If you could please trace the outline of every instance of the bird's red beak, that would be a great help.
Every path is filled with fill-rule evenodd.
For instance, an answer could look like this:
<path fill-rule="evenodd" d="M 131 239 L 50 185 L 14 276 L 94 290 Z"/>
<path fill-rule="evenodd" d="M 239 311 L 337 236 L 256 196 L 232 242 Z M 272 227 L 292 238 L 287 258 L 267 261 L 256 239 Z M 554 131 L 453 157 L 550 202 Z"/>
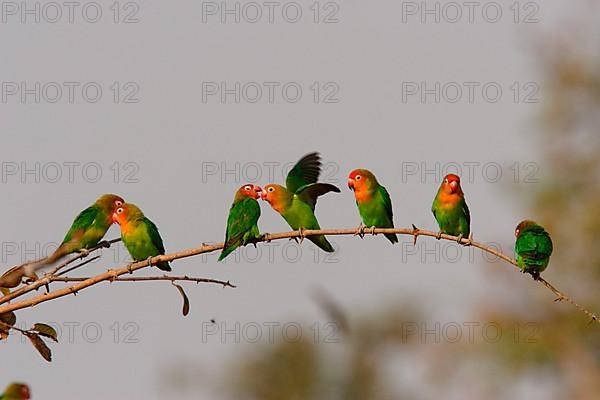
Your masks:
<path fill-rule="evenodd" d="M 348 181 L 348 188 L 353 191 L 355 190 L 354 185 L 354 180 L 351 178 L 349 178 Z"/>
<path fill-rule="evenodd" d="M 257 186 L 254 186 L 255 196 L 254 198 L 257 199 L 261 198 L 262 191 L 261 187 Z"/>
<path fill-rule="evenodd" d="M 458 185 L 458 182 L 456 181 L 451 181 L 449 184 L 450 188 L 452 193 L 455 193 L 457 189 Z"/>
<path fill-rule="evenodd" d="M 260 196 L 262 200 L 267 201 L 267 192 L 264 190 L 262 190 Z"/>
<path fill-rule="evenodd" d="M 115 211 L 112 215 L 112 219 L 113 223 L 117 223 L 118 224 L 117 214 Z"/>

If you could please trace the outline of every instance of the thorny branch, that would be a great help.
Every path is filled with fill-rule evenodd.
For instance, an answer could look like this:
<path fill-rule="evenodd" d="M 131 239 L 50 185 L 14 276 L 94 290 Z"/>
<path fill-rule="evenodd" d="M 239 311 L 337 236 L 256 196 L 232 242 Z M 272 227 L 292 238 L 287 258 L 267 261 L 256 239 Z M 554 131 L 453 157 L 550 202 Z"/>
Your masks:
<path fill-rule="evenodd" d="M 182 277 L 139 277 L 119 278 L 121 276 L 149 266 L 148 259 L 115 269 L 110 269 L 105 272 L 92 277 L 76 278 L 61 277 L 55 273 L 66 265 L 55 268 L 54 275 L 52 272 L 22 288 L 0 298 L 0 305 L 0 314 L 29 307 L 75 293 L 104 281 L 136 281 L 167 280 L 171 281 L 184 280 L 192 280 L 198 282 L 218 283 L 224 286 L 236 287 L 230 283 L 211 279 Z M 292 238 L 302 239 L 309 236 L 322 235 L 334 236 L 341 235 L 374 235 L 388 233 L 413 236 L 415 244 L 419 236 L 427 236 L 457 242 L 467 246 L 472 246 L 493 255 L 518 268 L 516 260 L 496 250 L 481 243 L 458 237 L 437 232 L 419 229 L 414 224 L 412 228 L 406 228 L 342 229 L 302 230 L 269 234 L 265 234 L 255 243 Z M 223 243 L 205 244 L 199 247 L 165 255 L 154 257 L 150 260 L 152 265 L 162 261 L 171 261 L 216 251 L 223 248 Z M 556 295 L 556 301 L 566 301 L 588 316 L 592 322 L 600 323 L 600 321 L 596 315 L 575 301 L 542 277 L 536 280 Z M 53 281 L 68 282 L 76 282 L 72 285 L 65 287 L 10 304 L 5 303 L 48 284 Z M 69 263 L 81 258 L 81 256 L 67 262 Z M 120 239 L 115 239 L 109 242 L 114 243 Z"/>

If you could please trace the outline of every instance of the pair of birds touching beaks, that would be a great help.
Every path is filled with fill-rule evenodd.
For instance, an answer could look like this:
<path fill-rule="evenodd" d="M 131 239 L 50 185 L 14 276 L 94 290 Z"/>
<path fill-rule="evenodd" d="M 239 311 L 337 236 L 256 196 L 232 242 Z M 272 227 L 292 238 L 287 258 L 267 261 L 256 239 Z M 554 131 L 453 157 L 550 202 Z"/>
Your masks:
<path fill-rule="evenodd" d="M 318 182 L 322 165 L 320 155 L 315 152 L 306 155 L 297 162 L 287 175 L 285 185 L 269 184 L 263 188 L 250 184 L 243 185 L 236 193 L 228 216 L 224 247 L 219 257 L 219 262 L 239 247 L 262 240 L 257 224 L 260 216 L 259 198 L 269 203 L 285 220 L 293 230 L 320 230 L 314 211 L 318 197 L 330 192 L 340 192 L 339 188 L 331 184 Z M 52 263 L 69 254 L 87 251 L 100 243 L 112 223 L 116 223 L 120 226 L 122 241 L 135 262 L 166 254 L 163 241 L 155 224 L 144 215 L 140 208 L 113 194 L 105 194 L 77 216 L 61 244 L 53 254 L 46 258 L 26 265 L 13 268 L 0 277 L 0 287 L 14 287 L 20 284 L 23 274 L 35 280 L 35 270 Z M 372 173 L 365 169 L 355 169 L 348 176 L 348 186 L 354 193 L 359 213 L 362 221 L 356 233 L 362 235 L 365 227 L 394 228 L 392 203 L 389 194 Z M 432 205 L 432 211 L 440 229 L 438 240 L 444 234 L 457 236 L 459 242 L 468 237 L 466 244 L 471 242 L 470 213 L 457 175 L 449 174 L 443 179 Z M 526 220 L 517 225 L 515 250 L 519 267 L 536 278 L 547 267 L 552 250 L 552 242 L 547 232 L 533 221 Z M 324 235 L 306 237 L 325 252 L 333 252 L 334 248 Z M 172 271 L 168 262 L 160 262 L 155 265 L 163 271 Z M 397 234 L 385 233 L 385 237 L 392 243 L 398 243 Z"/>

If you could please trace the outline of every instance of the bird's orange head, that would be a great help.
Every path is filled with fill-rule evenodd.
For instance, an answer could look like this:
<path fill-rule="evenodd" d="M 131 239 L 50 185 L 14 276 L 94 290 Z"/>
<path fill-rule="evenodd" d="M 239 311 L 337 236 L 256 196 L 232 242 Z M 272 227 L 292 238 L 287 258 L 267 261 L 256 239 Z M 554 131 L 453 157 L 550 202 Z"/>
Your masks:
<path fill-rule="evenodd" d="M 122 226 L 126 224 L 129 220 L 130 221 L 136 220 L 144 217 L 143 212 L 135 205 L 130 203 L 124 203 L 115 210 L 112 216 L 113 222 L 114 222 Z"/>
<path fill-rule="evenodd" d="M 446 194 L 457 194 L 463 196 L 462 189 L 460 183 L 460 176 L 453 174 L 449 174 L 445 176 L 443 181 L 441 185 L 441 190 Z"/>
<path fill-rule="evenodd" d="M 279 212 L 284 211 L 291 201 L 293 196 L 286 188 L 280 185 L 276 184 L 269 184 L 263 187 L 261 194 L 261 198 L 272 206 L 272 208 Z"/>
<path fill-rule="evenodd" d="M 360 191 L 367 190 L 378 184 L 376 177 L 369 170 L 363 169 L 356 169 L 351 171 L 348 177 L 348 186 L 350 190 L 356 191 Z"/>
<path fill-rule="evenodd" d="M 250 184 L 246 184 L 239 188 L 239 189 L 236 193 L 235 199 L 240 200 L 246 197 L 249 197 L 255 199 L 260 199 L 262 190 L 260 186 Z"/>

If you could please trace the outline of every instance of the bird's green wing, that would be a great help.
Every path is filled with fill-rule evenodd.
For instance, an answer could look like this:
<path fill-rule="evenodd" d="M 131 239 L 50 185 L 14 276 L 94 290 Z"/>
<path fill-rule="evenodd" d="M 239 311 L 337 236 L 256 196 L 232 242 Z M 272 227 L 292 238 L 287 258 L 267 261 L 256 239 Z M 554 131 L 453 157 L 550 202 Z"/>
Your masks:
<path fill-rule="evenodd" d="M 552 242 L 547 232 L 546 233 L 542 227 L 539 226 L 530 228 L 525 231 L 521 232 L 515 243 L 515 250 L 518 255 L 534 260 L 540 260 L 545 259 L 550 256 L 553 250 Z"/>
<path fill-rule="evenodd" d="M 159 254 L 165 254 L 165 250 L 163 242 L 158 230 L 157 226 L 150 220 L 144 216 L 143 223 L 146 225 L 148 234 L 152 243 L 156 248 L 159 252 Z"/>
<path fill-rule="evenodd" d="M 225 248 L 233 244 L 242 245 L 244 235 L 257 225 L 258 220 L 260 216 L 260 207 L 257 201 L 253 199 L 247 198 L 232 205 L 229 215 L 227 225 Z"/>
<path fill-rule="evenodd" d="M 65 237 L 62 243 L 68 243 L 79 235 L 93 224 L 98 215 L 99 209 L 95 206 L 90 206 L 82 211 L 75 219 Z"/>
<path fill-rule="evenodd" d="M 301 200 L 306 203 L 314 210 L 318 197 L 329 192 L 335 192 L 339 193 L 340 189 L 334 185 L 325 183 L 313 183 L 301 187 L 297 190 L 296 195 Z"/>
<path fill-rule="evenodd" d="M 461 208 L 462 206 L 462 211 L 466 219 L 468 226 L 470 226 L 470 212 L 466 202 L 463 197 Z"/>
<path fill-rule="evenodd" d="M 390 196 L 385 187 L 379 185 L 378 189 L 377 189 L 381 196 L 387 216 L 389 219 L 389 221 L 393 221 L 393 213 L 392 204 Z"/>
<path fill-rule="evenodd" d="M 292 169 L 289 172 L 286 179 L 286 187 L 290 192 L 295 193 L 302 187 L 309 184 L 316 183 L 321 171 L 321 161 L 319 153 L 315 152 L 306 155 L 296 163 Z"/>

